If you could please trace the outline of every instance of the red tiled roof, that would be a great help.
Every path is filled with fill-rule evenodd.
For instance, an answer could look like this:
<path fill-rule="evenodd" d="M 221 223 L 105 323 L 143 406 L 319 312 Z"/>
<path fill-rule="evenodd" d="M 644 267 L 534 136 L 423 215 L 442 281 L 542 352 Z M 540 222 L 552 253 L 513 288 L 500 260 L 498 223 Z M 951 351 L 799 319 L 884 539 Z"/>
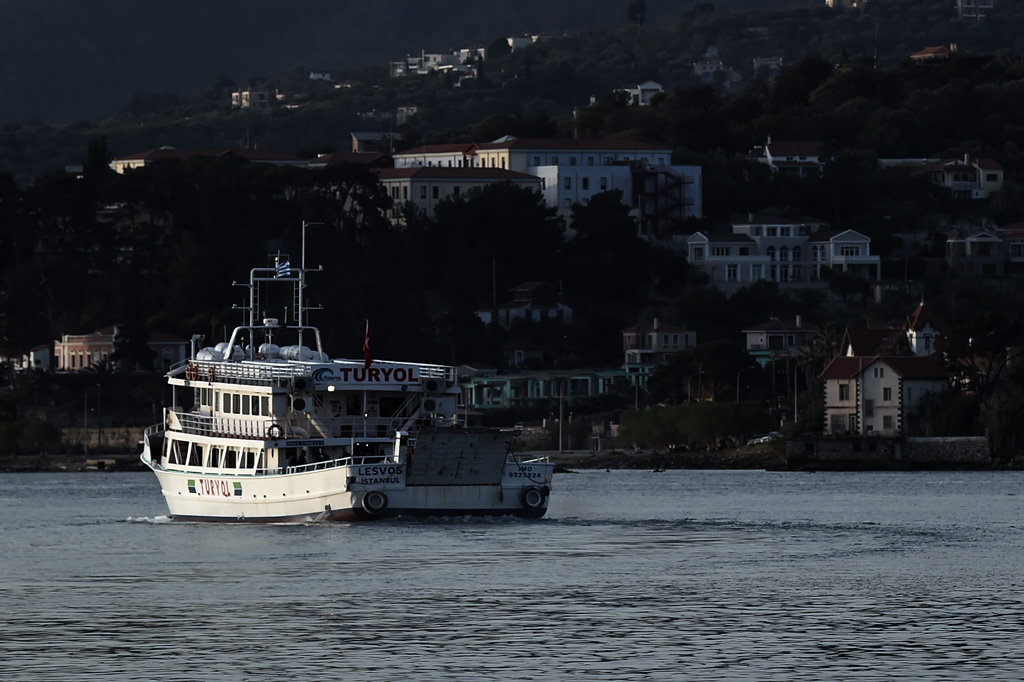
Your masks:
<path fill-rule="evenodd" d="M 881 361 L 888 366 L 900 377 L 904 379 L 944 379 L 948 376 L 944 368 L 930 358 L 915 356 L 876 356 L 866 357 L 862 356 L 854 357 L 841 356 L 833 359 L 819 376 L 824 379 L 854 379 L 865 369 L 869 367 L 877 361 Z"/>
<path fill-rule="evenodd" d="M 775 318 L 763 323 L 744 329 L 743 333 L 762 331 L 788 331 L 811 332 L 816 332 L 819 328 L 815 325 L 806 323 L 801 321 L 799 325 L 795 319 L 783 319 Z"/>
<path fill-rule="evenodd" d="M 390 156 L 384 153 L 374 152 L 333 152 L 335 153 L 321 155 L 309 161 L 311 166 L 319 166 L 351 163 L 368 166 L 373 165 L 390 164 Z"/>
<path fill-rule="evenodd" d="M 258 149 L 181 149 L 170 147 L 162 147 L 115 158 L 114 161 L 124 161 L 135 160 L 154 161 L 164 159 L 183 159 L 195 157 L 205 157 L 238 156 L 253 161 L 305 161 L 303 157 L 273 151 Z"/>
<path fill-rule="evenodd" d="M 878 354 L 880 350 L 902 333 L 895 329 L 883 328 L 863 328 L 861 329 L 847 329 L 844 340 L 852 350 L 853 356 L 868 356 Z"/>
<path fill-rule="evenodd" d="M 395 156 L 408 156 L 424 154 L 435 154 L 452 153 L 475 154 L 478 145 L 475 143 L 456 143 L 454 144 L 426 145 L 395 153 Z"/>
<path fill-rule="evenodd" d="M 900 376 L 905 379 L 945 379 L 948 375 L 945 369 L 931 358 L 915 356 L 892 356 L 880 358 L 884 363 L 890 367 Z"/>
<path fill-rule="evenodd" d="M 820 143 L 811 141 L 773 141 L 765 145 L 766 148 L 773 157 L 803 156 L 808 157 L 818 157 L 820 153 Z"/>
<path fill-rule="evenodd" d="M 937 326 L 933 321 L 934 317 L 929 307 L 923 302 L 907 317 L 906 329 L 917 331 L 921 331 L 926 325 L 930 324 L 934 327 Z"/>
<path fill-rule="evenodd" d="M 654 151 L 672 151 L 665 147 L 635 140 L 623 139 L 576 139 L 558 138 L 548 139 L 526 138 L 513 138 L 495 142 L 477 144 L 479 150 L 507 149 L 552 150 L 603 150 L 612 151 L 631 150 Z"/>
<path fill-rule="evenodd" d="M 841 356 L 833 359 L 825 368 L 819 376 L 821 379 L 851 379 L 855 378 L 860 374 L 864 367 L 871 365 L 878 357 L 853 357 Z"/>
<path fill-rule="evenodd" d="M 626 334 L 634 333 L 635 334 L 641 334 L 654 332 L 683 333 L 688 330 L 684 327 L 659 322 L 656 329 L 653 322 L 646 322 L 633 325 L 621 330 L 621 333 Z"/>

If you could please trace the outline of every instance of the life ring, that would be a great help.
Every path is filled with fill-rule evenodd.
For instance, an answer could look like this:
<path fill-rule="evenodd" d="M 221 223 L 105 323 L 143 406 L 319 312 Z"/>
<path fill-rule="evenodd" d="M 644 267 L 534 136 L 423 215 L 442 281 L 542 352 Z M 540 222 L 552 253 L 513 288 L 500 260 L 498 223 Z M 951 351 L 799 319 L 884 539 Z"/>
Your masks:
<path fill-rule="evenodd" d="M 366 492 L 363 496 L 361 504 L 363 508 L 368 514 L 375 515 L 382 513 L 387 508 L 388 500 L 386 493 L 376 490 Z"/>
<path fill-rule="evenodd" d="M 527 486 L 521 491 L 520 498 L 521 505 L 528 510 L 537 510 L 542 507 L 546 496 L 542 489 L 534 486 Z"/>
<path fill-rule="evenodd" d="M 283 435 L 283 430 L 279 424 L 273 423 L 267 428 L 266 435 L 268 440 L 279 440 Z"/>
<path fill-rule="evenodd" d="M 212 382 L 216 380 L 216 375 L 214 367 L 210 366 L 208 369 L 207 375 L 208 381 Z"/>

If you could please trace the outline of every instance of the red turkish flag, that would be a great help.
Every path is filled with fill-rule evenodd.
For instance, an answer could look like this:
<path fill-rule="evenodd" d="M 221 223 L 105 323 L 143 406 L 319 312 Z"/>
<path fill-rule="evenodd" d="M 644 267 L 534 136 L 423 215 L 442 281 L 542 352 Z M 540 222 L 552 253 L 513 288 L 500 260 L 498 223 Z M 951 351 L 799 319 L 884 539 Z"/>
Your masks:
<path fill-rule="evenodd" d="M 372 362 L 370 346 L 370 330 L 369 321 L 367 320 L 365 333 L 363 346 L 364 362 L 364 369 L 369 368 Z"/>

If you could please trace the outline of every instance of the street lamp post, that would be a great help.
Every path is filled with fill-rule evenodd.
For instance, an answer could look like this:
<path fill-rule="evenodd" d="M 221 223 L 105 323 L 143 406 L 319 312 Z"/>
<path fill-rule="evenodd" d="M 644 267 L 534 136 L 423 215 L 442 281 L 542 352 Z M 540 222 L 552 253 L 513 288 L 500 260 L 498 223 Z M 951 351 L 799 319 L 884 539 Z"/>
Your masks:
<path fill-rule="evenodd" d="M 749 370 L 756 369 L 756 366 L 751 366 L 740 370 L 737 375 L 736 386 L 736 403 L 739 404 L 740 390 L 740 378 L 743 373 Z"/>

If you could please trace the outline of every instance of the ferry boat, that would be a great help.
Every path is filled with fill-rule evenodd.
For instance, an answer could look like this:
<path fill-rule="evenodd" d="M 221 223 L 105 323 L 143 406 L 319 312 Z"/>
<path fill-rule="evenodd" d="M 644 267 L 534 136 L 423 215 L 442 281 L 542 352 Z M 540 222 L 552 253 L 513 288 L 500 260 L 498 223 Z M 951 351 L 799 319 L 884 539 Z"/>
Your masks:
<path fill-rule="evenodd" d="M 286 257 L 277 256 L 270 267 L 252 268 L 248 286 L 247 324 L 235 328 L 228 341 L 196 350 L 202 338 L 194 335 L 189 359 L 172 367 L 167 374 L 174 406 L 164 409 L 164 421 L 145 429 L 141 459 L 157 476 L 172 519 L 194 521 L 296 522 L 345 521 L 397 516 L 504 515 L 538 518 L 546 514 L 554 465 L 546 458 L 523 458 L 512 451 L 515 429 L 469 428 L 460 414 L 460 392 L 456 367 L 376 360 L 369 351 L 369 323 L 363 343 L 363 359 L 330 359 L 324 350 L 319 329 L 305 324 L 305 253 L 301 267 L 293 268 Z M 291 287 L 291 324 L 258 314 L 270 287 Z"/>

